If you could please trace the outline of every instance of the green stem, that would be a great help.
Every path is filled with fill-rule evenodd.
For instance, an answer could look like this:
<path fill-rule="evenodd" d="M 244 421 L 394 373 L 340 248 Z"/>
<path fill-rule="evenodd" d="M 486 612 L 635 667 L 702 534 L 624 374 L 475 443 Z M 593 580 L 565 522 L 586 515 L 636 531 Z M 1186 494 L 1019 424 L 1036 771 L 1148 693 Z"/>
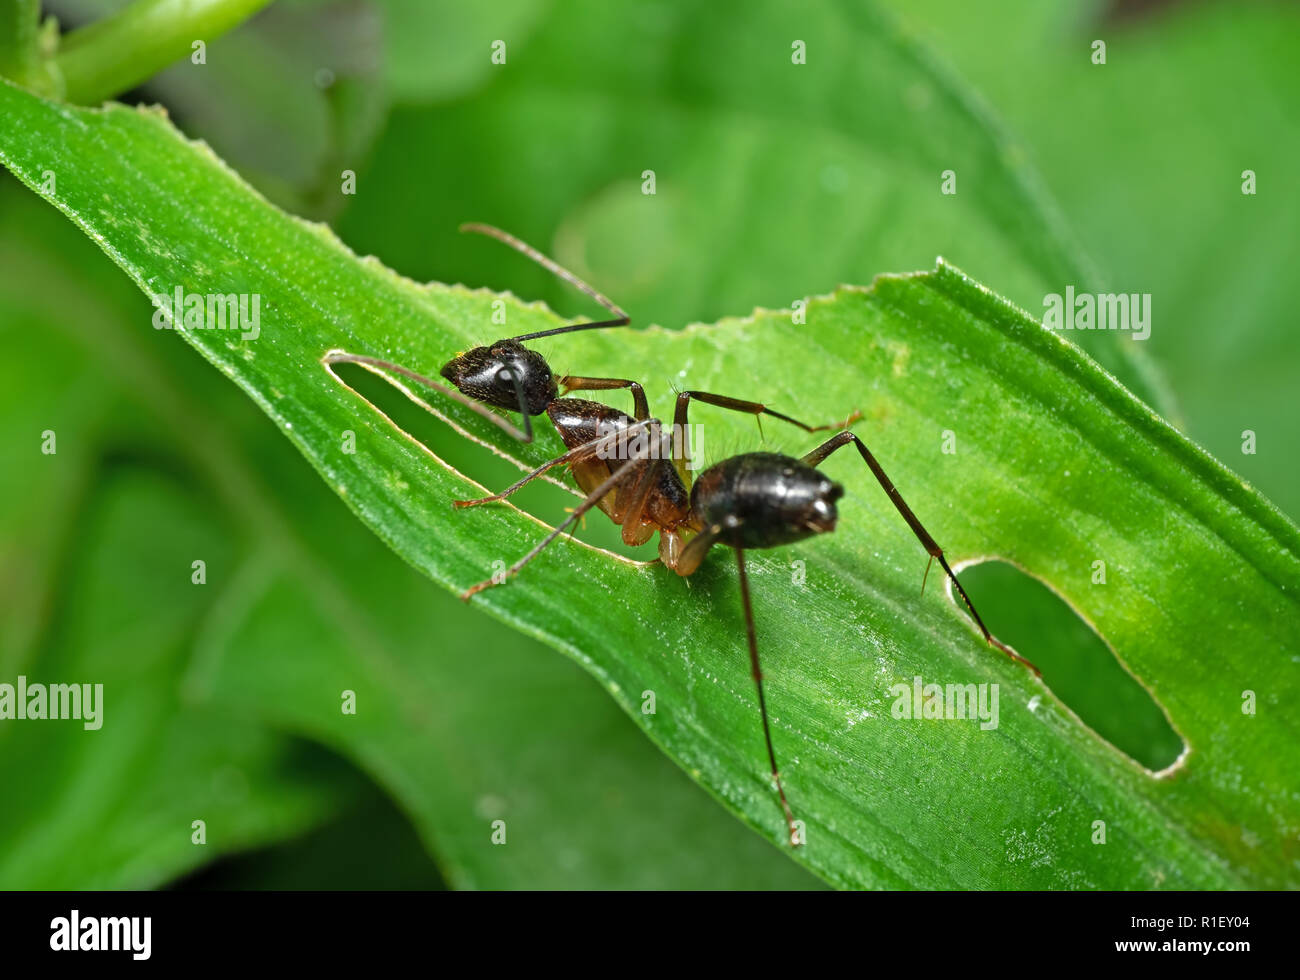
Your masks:
<path fill-rule="evenodd" d="M 0 73 L 7 77 L 19 77 L 35 51 L 39 25 L 39 0 L 5 0 L 0 5 Z"/>
<path fill-rule="evenodd" d="M 55 75 L 43 56 L 40 11 L 40 0 L 0 0 L 0 77 L 6 77 L 44 95 L 61 95 Z"/>
<path fill-rule="evenodd" d="M 132 88 L 175 61 L 192 54 L 194 41 L 209 43 L 267 5 L 271 0 L 136 0 L 119 13 L 64 36 L 56 61 L 65 81 L 67 101 L 83 104 L 95 104 Z"/>

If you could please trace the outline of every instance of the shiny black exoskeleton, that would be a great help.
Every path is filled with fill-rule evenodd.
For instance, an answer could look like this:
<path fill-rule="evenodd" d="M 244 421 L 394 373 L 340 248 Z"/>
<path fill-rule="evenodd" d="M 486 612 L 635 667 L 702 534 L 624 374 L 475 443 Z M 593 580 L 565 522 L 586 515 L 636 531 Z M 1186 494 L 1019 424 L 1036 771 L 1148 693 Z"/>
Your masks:
<path fill-rule="evenodd" d="M 441 368 L 440 374 L 466 396 L 498 408 L 513 411 L 525 410 L 529 416 L 542 415 L 559 394 L 557 382 L 548 364 L 542 355 L 513 339 L 504 339 L 487 346 L 477 347 L 458 355 Z"/>
<path fill-rule="evenodd" d="M 731 457 L 704 471 L 694 482 L 691 492 L 691 507 L 704 524 L 724 527 L 718 542 L 737 548 L 769 548 L 795 542 L 816 534 L 834 530 L 837 519 L 836 501 L 844 495 L 844 488 L 801 460 L 775 453 L 757 452 Z"/>

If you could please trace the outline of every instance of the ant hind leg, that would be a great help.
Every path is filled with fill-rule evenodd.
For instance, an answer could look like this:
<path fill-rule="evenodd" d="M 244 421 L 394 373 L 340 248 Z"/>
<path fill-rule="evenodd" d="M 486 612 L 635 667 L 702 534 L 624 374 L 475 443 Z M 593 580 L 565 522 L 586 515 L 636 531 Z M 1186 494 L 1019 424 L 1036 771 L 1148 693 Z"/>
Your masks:
<path fill-rule="evenodd" d="M 896 509 L 928 552 L 931 561 L 938 561 L 971 614 L 983 637 L 989 644 L 1029 669 L 1037 676 L 1041 677 L 1041 671 L 1031 662 L 1014 651 L 990 633 L 957 577 L 950 567 L 941 548 L 920 522 L 873 455 L 857 435 L 849 431 L 842 431 L 803 457 L 803 462 L 815 468 L 838 449 L 853 443 Z"/>

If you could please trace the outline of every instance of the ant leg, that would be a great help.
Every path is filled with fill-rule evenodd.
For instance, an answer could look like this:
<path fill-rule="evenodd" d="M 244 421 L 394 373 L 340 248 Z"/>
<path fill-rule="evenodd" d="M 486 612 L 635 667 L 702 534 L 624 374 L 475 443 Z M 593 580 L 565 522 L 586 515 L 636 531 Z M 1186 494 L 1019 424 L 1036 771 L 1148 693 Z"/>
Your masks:
<path fill-rule="evenodd" d="M 510 338 L 519 342 L 574 331 L 627 325 L 630 321 L 629 315 L 609 299 L 577 276 L 520 239 L 493 226 L 480 223 L 467 223 L 460 226 L 460 231 L 479 233 L 495 239 L 519 252 L 586 295 L 615 315 L 616 319 L 594 322 L 580 323 Z"/>
<path fill-rule="evenodd" d="M 506 419 L 460 392 L 397 364 L 371 357 L 334 350 L 326 353 L 323 359 L 324 364 L 353 363 L 374 369 L 396 373 L 438 392 L 480 415 L 499 427 L 514 439 L 526 443 L 533 442 L 531 418 L 523 407 L 527 404 L 520 380 L 510 375 L 516 390 L 517 399 L 523 413 L 524 428 L 521 430 Z"/>
<path fill-rule="evenodd" d="M 627 433 L 648 424 L 647 419 L 637 426 L 631 426 L 598 437 L 572 449 L 558 457 L 549 460 L 500 493 L 481 498 L 452 501 L 455 508 L 467 508 L 506 499 L 535 479 L 557 466 L 582 460 L 598 453 L 603 449 L 626 437 Z"/>
<path fill-rule="evenodd" d="M 730 410 L 754 415 L 758 419 L 761 434 L 761 415 L 768 415 L 796 426 L 808 432 L 846 428 L 861 417 L 861 412 L 856 410 L 842 422 L 813 426 L 768 408 L 764 404 L 701 391 L 689 390 L 678 393 L 674 415 L 674 453 L 673 460 L 683 481 L 689 485 L 688 472 L 690 465 L 688 440 L 686 436 L 688 423 L 688 405 L 692 398 L 704 403 Z"/>
<path fill-rule="evenodd" d="M 834 452 L 849 443 L 853 443 L 891 501 L 933 560 L 937 559 L 970 612 L 986 641 L 1014 660 L 1024 665 L 1041 677 L 1041 671 L 1032 663 L 1012 650 L 991 634 L 983 622 L 966 592 L 947 562 L 942 550 L 932 537 L 925 529 L 864 443 L 853 432 L 845 431 L 834 436 L 822 445 L 803 457 L 803 462 L 815 468 Z"/>
<path fill-rule="evenodd" d="M 752 673 L 756 686 L 764 736 L 773 777 L 788 826 L 791 846 L 798 846 L 802 843 L 798 835 L 792 810 L 785 795 L 774 751 L 765 701 L 752 606 L 743 549 L 735 549 Z"/>
<path fill-rule="evenodd" d="M 728 517 L 726 523 L 721 525 L 712 525 L 689 539 L 683 548 L 673 568 L 682 577 L 692 575 L 699 567 L 710 548 L 719 541 L 724 532 L 739 526 L 740 522 L 736 517 Z"/>
<path fill-rule="evenodd" d="M 621 492 L 611 518 L 622 527 L 621 538 L 628 547 L 643 544 L 654 534 L 655 526 L 643 527 L 642 518 L 650 495 L 657 483 L 659 472 L 658 468 L 663 462 L 658 456 L 646 462 L 641 476 L 636 483 L 632 484 L 632 492 L 625 497 Z"/>
<path fill-rule="evenodd" d="M 812 426 L 791 417 L 770 409 L 764 404 L 701 391 L 689 390 L 678 393 L 674 421 L 686 424 L 688 403 L 693 398 L 706 404 L 756 416 L 768 415 L 794 425 L 808 432 L 812 432 L 845 427 L 861 417 L 861 412 L 855 411 L 845 421 L 828 424 Z"/>
<path fill-rule="evenodd" d="M 462 600 L 467 601 L 474 595 L 488 588 L 503 584 L 522 569 L 571 525 L 577 521 L 612 490 L 636 474 L 638 465 L 646 459 L 648 455 L 636 455 L 631 457 L 607 479 L 594 489 L 570 515 L 527 554 L 508 569 L 499 582 L 495 577 L 487 579 L 471 587 L 461 594 Z M 636 428 L 647 428 L 653 432 L 658 432 L 658 420 L 650 419 L 631 427 L 620 430 L 609 437 L 624 435 Z"/>
<path fill-rule="evenodd" d="M 564 394 L 573 391 L 597 391 L 602 390 L 631 389 L 634 405 L 634 418 L 638 421 L 643 421 L 649 417 L 648 403 L 642 386 L 634 381 L 623 379 L 562 376 L 557 382 Z"/>
<path fill-rule="evenodd" d="M 622 527 L 621 538 L 627 546 L 638 546 L 653 536 L 653 529 L 642 526 L 642 516 L 648 499 L 656 484 L 661 460 L 657 456 L 646 468 L 641 478 L 633 486 L 630 494 L 620 494 L 609 514 L 612 520 Z M 649 418 L 649 408 L 643 387 L 637 382 L 625 379 L 564 376 L 557 381 L 564 393 L 579 390 L 588 391 L 630 389 L 634 404 L 634 418 L 639 421 Z"/>

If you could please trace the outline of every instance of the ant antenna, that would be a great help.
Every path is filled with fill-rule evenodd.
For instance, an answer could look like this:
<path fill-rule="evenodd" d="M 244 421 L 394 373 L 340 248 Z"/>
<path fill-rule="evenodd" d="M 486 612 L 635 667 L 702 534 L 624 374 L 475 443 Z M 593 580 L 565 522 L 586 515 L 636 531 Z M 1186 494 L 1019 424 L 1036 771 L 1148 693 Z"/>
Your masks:
<path fill-rule="evenodd" d="M 631 317 L 614 302 L 571 272 L 520 239 L 496 227 L 481 223 L 467 223 L 460 226 L 459 231 L 478 233 L 494 238 L 524 255 L 591 298 L 600 305 L 616 315 L 616 319 L 575 324 L 513 337 L 513 341 L 522 341 L 578 331 L 628 325 Z"/>

